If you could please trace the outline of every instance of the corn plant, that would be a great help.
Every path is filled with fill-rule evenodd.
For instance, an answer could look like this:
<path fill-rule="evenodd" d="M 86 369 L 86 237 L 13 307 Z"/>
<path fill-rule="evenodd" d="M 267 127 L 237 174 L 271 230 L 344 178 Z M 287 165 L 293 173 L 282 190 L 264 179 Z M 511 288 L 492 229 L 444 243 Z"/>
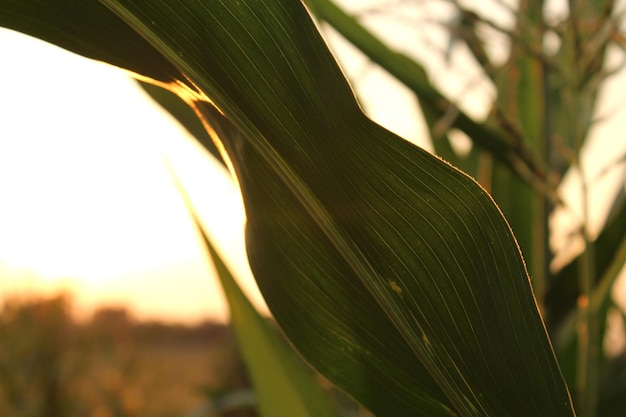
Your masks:
<path fill-rule="evenodd" d="M 246 211 L 246 243 L 251 269 L 274 318 L 302 358 L 377 416 L 574 416 L 617 416 L 624 411 L 624 369 L 610 365 L 601 348 L 613 284 L 626 258 L 624 199 L 617 197 L 612 216 L 601 234 L 593 241 L 584 222 L 580 232 L 586 247 L 576 260 L 555 273 L 549 269 L 548 216 L 561 203 L 557 181 L 571 166 L 581 170 L 580 154 L 592 124 L 599 88 L 609 74 L 604 58 L 611 43 L 623 43 L 615 2 L 604 0 L 570 2 L 570 13 L 562 22 L 548 23 L 541 1 L 520 1 L 513 28 L 508 30 L 454 1 L 459 19 L 452 27 L 456 40 L 465 43 L 498 93 L 488 120 L 478 121 L 468 115 L 430 82 L 422 64 L 389 48 L 355 19 L 329 0 L 309 0 L 306 7 L 297 0 L 81 0 L 0 0 L 0 25 L 36 36 L 80 54 L 130 70 L 175 114 L 186 114 L 159 89 L 169 90 L 183 100 L 201 122 L 188 120 L 199 141 L 222 158 L 240 187 Z M 267 416 L 331 416 L 337 413 L 316 384 L 272 339 L 264 321 L 256 319 L 208 239 L 203 239 L 218 269 L 258 395 L 260 411 Z M 414 92 L 432 134 L 434 148 L 449 164 L 375 124 L 363 114 L 353 92 L 313 22 L 313 17 L 330 25 Z M 478 26 L 491 25 L 510 38 L 511 50 L 505 64 L 495 65 L 485 50 Z M 472 150 L 464 156 L 455 151 L 447 134 L 452 128 L 463 132 L 472 140 Z M 546 51 L 542 46 L 547 33 L 561 39 L 557 51 Z"/>

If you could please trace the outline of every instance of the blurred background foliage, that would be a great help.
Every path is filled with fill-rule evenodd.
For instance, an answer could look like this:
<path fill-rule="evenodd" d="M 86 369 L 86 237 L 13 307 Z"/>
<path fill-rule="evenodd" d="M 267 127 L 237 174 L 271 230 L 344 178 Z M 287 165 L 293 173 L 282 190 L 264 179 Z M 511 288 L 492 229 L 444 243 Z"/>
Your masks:
<path fill-rule="evenodd" d="M 257 401 L 231 325 L 207 320 L 193 325 L 170 322 L 135 320 L 127 308 L 118 306 L 97 308 L 88 320 L 76 320 L 72 315 L 72 294 L 62 293 L 48 296 L 9 296 L 4 298 L 0 313 L 0 415 L 16 417 L 64 417 L 68 416 L 107 417 L 259 417 Z M 314 376 L 345 417 L 368 417 L 369 413 L 319 375 Z M 268 324 L 273 328 L 275 324 L 268 319 Z"/>
<path fill-rule="evenodd" d="M 134 320 L 126 308 L 104 307 L 96 310 L 88 321 L 78 322 L 71 317 L 71 298 L 67 293 L 48 297 L 6 297 L 0 316 L 0 415 L 19 417 L 54 417 L 69 416 L 114 417 L 213 415 L 240 417 L 255 416 L 248 379 L 229 325 L 208 321 L 192 325 L 158 322 L 141 322 Z M 220 400 L 226 393 L 239 395 L 227 407 L 230 411 L 217 414 L 199 413 L 206 405 Z"/>

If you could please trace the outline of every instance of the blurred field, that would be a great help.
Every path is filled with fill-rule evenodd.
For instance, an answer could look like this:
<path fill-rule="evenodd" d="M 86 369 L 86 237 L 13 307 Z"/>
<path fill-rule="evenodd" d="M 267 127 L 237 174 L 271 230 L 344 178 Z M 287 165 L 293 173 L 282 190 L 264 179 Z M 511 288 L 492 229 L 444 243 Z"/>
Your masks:
<path fill-rule="evenodd" d="M 5 299 L 0 314 L 0 417 L 62 417 L 67 416 L 106 417 L 257 416 L 250 406 L 249 384 L 229 327 L 218 323 L 206 322 L 193 326 L 135 321 L 126 310 L 117 308 L 101 309 L 87 323 L 76 323 L 71 316 L 71 298 L 65 294 L 49 298 Z M 218 404 L 223 395 L 242 399 L 233 411 L 210 414 L 203 410 L 209 403 Z"/>

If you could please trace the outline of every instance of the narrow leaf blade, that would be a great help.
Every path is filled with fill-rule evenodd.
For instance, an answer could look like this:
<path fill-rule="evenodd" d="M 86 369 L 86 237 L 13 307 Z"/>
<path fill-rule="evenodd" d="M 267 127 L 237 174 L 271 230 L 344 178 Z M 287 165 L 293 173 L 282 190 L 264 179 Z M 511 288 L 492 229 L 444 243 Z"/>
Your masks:
<path fill-rule="evenodd" d="M 257 312 L 241 290 L 228 269 L 198 224 L 202 239 L 214 264 L 228 303 L 232 325 L 236 335 L 239 348 L 244 358 L 254 386 L 260 411 L 263 416 L 280 417 L 335 417 L 337 414 L 334 407 L 311 372 L 298 361 L 295 355 L 280 338 L 276 330 L 270 327 L 268 320 Z"/>
<path fill-rule="evenodd" d="M 259 409 L 263 416 L 280 417 L 337 417 L 337 411 L 311 371 L 305 368 L 303 363 L 296 356 L 294 351 L 290 349 L 275 329 L 270 326 L 268 319 L 260 315 L 241 289 L 204 230 L 183 186 L 170 168 L 174 181 L 184 200 L 194 224 L 201 238 L 202 243 L 214 265 L 229 308 L 231 324 L 234 330 L 240 350 L 248 369 L 255 391 Z"/>

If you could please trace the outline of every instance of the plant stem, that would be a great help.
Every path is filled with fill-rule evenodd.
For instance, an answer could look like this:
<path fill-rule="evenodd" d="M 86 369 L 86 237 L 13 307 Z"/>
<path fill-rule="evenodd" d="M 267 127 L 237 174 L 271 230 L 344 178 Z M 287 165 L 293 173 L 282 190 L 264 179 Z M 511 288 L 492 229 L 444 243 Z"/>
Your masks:
<path fill-rule="evenodd" d="M 578 302 L 579 317 L 578 326 L 578 337 L 579 341 L 578 358 L 577 387 L 580 414 L 584 417 L 596 417 L 599 356 L 600 343 L 599 338 L 599 318 L 596 309 L 590 301 L 595 281 L 595 259 L 589 229 L 589 197 L 588 186 L 584 170 L 578 156 L 576 163 L 580 175 L 583 223 L 581 232 L 584 240 L 584 251 L 580 259 L 581 264 L 579 277 L 581 293 Z"/>

